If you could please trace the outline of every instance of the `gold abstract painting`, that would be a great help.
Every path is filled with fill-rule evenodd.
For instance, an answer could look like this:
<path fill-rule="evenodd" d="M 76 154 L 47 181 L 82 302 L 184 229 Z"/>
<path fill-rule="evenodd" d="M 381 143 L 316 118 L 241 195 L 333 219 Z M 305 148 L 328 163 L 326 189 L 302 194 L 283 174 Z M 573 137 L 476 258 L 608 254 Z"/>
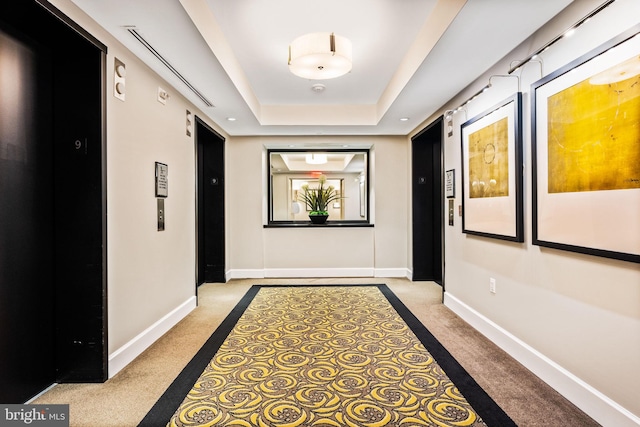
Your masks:
<path fill-rule="evenodd" d="M 547 103 L 548 113 L 548 193 L 556 193 L 631 189 L 640 188 L 640 56 L 635 56 L 623 62 L 550 96 Z"/>
<path fill-rule="evenodd" d="M 469 198 L 505 197 L 509 195 L 509 169 L 508 146 L 508 118 L 505 117 L 469 135 Z"/>

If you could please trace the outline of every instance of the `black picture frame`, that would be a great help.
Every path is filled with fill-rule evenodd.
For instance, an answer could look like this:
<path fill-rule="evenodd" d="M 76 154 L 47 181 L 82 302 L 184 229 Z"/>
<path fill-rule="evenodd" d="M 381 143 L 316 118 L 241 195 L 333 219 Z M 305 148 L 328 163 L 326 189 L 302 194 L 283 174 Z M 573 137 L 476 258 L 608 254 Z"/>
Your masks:
<path fill-rule="evenodd" d="M 462 210 L 462 232 L 468 234 L 516 242 L 524 242 L 523 201 L 523 159 L 522 136 L 522 94 L 518 92 L 467 121 L 461 125 L 461 166 Z"/>
<path fill-rule="evenodd" d="M 640 148 L 636 148 L 639 135 L 627 132 L 628 124 L 618 121 L 635 116 L 635 127 L 640 126 L 638 115 L 629 113 L 626 109 L 638 110 L 640 103 L 640 75 L 613 83 L 601 80 L 615 69 L 632 60 L 640 61 L 640 26 L 636 26 L 608 41 L 531 85 L 532 143 L 532 241 L 534 245 L 619 260 L 640 263 Z M 605 155 L 612 152 L 618 155 L 594 169 L 591 164 L 597 162 L 589 151 L 591 146 L 596 147 Z M 570 130 L 562 113 L 569 110 L 578 102 L 580 107 L 580 115 L 573 113 Z M 621 102 L 622 84 L 636 89 L 627 91 L 628 104 Z M 594 100 L 593 91 L 606 93 Z M 607 108 L 607 100 L 615 104 L 615 109 Z M 619 146 L 630 152 L 620 156 Z M 572 149 L 575 143 L 580 143 L 580 150 Z M 610 89 L 613 93 L 605 95 Z"/>

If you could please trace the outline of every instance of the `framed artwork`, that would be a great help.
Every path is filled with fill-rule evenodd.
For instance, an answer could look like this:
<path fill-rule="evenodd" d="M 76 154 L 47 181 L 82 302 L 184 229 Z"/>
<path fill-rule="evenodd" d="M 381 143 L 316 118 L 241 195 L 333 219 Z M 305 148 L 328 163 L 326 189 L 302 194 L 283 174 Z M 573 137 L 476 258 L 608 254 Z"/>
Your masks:
<path fill-rule="evenodd" d="M 447 198 L 455 198 L 455 170 L 449 170 L 445 172 L 445 193 Z"/>
<path fill-rule="evenodd" d="M 463 208 L 462 229 L 464 233 L 517 242 L 524 242 L 522 189 L 523 181 L 522 121 L 521 92 L 518 92 L 477 116 L 470 119 L 461 126 L 462 160 L 462 204 Z"/>
<path fill-rule="evenodd" d="M 640 37 L 634 37 L 640 30 L 640 25 L 608 42 L 532 85 L 532 237 L 535 245 L 640 263 Z"/>
<path fill-rule="evenodd" d="M 168 197 L 168 165 L 159 162 L 155 162 L 155 193 L 156 197 Z"/>

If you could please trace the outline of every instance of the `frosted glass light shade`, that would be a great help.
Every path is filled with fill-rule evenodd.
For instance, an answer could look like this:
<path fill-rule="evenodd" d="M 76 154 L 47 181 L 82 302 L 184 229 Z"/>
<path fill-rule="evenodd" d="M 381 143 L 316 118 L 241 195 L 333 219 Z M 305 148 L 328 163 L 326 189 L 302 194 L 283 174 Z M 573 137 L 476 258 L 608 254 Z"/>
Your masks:
<path fill-rule="evenodd" d="M 341 36 L 336 35 L 332 33 L 310 33 L 297 38 L 292 42 L 289 48 L 289 69 L 293 74 L 303 78 L 317 80 L 336 78 L 349 72 L 352 67 L 352 46 L 349 40 Z"/>
<path fill-rule="evenodd" d="M 313 165 L 322 164 L 326 164 L 327 162 L 327 156 L 328 155 L 324 154 L 310 153 L 312 154 L 306 154 L 305 161 L 308 164 L 315 164 Z"/>

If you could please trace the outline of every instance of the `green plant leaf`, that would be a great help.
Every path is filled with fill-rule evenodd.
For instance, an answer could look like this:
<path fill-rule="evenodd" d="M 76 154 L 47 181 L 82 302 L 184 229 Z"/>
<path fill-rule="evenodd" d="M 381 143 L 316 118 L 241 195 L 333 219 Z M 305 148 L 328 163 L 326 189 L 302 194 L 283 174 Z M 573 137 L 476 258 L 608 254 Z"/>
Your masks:
<path fill-rule="evenodd" d="M 332 185 L 325 189 L 326 178 L 323 174 L 318 178 L 319 188 L 311 188 L 307 185 L 302 186 L 302 192 L 299 192 L 298 200 L 305 203 L 311 212 L 328 212 L 327 208 L 330 202 L 344 198 L 338 195 L 334 187 Z"/>

